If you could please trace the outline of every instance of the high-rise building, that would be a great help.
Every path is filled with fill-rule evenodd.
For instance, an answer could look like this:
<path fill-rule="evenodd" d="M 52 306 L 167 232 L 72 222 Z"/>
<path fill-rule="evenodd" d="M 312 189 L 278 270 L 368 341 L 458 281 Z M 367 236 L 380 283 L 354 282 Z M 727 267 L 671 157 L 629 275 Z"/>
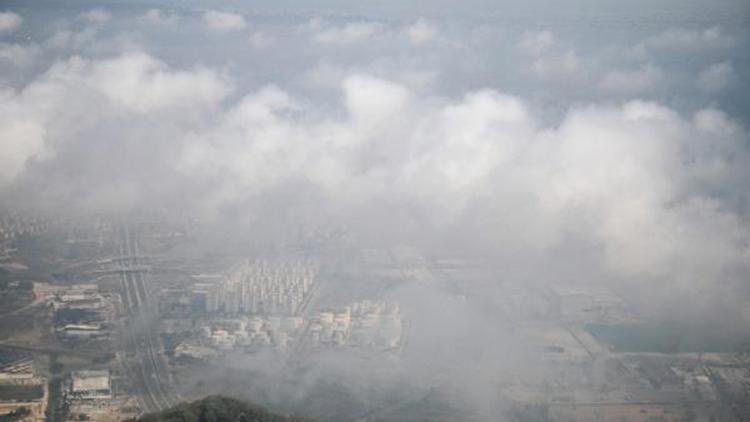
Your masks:
<path fill-rule="evenodd" d="M 317 265 L 309 261 L 283 262 L 272 262 L 265 260 L 257 260 L 252 262 L 246 261 L 237 266 L 225 280 L 214 286 L 208 292 L 206 302 L 206 308 L 208 312 L 221 312 L 229 314 L 295 315 L 314 285 L 318 271 Z"/>

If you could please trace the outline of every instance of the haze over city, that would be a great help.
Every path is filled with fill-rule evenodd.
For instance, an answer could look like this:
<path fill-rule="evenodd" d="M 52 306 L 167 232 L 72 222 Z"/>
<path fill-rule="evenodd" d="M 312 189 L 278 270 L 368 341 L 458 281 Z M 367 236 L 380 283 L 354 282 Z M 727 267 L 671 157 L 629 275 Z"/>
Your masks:
<path fill-rule="evenodd" d="M 172 1 L 0 1 L 0 417 L 9 420 L 178 420 L 177 412 L 193 412 L 206 421 L 242 420 L 228 408 L 278 420 L 359 421 L 738 421 L 750 419 L 750 95 L 750 6 L 743 0 L 527 1 Z"/>

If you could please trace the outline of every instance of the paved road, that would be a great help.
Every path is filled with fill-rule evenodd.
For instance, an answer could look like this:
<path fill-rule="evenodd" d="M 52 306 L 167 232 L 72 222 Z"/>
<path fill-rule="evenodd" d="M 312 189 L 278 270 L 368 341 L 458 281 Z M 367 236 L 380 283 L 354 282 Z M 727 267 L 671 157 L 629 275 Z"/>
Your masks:
<path fill-rule="evenodd" d="M 123 266 L 134 270 L 120 272 L 123 303 L 129 314 L 123 333 L 123 340 L 126 352 L 126 357 L 123 364 L 137 391 L 139 400 L 144 411 L 152 412 L 175 406 L 180 399 L 172 392 L 168 369 L 163 357 L 157 331 L 158 319 L 148 293 L 145 272 L 136 270 L 141 267 L 137 241 L 126 224 L 121 230 L 120 243 L 120 254 L 129 258 L 121 260 Z"/>
<path fill-rule="evenodd" d="M 94 351 L 90 350 L 78 349 L 63 347 L 27 345 L 5 342 L 0 342 L 0 349 L 7 349 L 21 351 L 44 354 L 56 354 L 90 358 L 93 359 L 106 357 L 109 351 L 103 350 Z"/>

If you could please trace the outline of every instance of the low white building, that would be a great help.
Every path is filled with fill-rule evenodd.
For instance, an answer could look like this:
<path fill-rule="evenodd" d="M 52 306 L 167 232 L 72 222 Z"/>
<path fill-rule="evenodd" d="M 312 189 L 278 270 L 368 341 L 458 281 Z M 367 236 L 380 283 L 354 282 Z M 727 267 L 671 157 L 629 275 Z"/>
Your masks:
<path fill-rule="evenodd" d="M 109 370 L 82 370 L 80 371 L 74 371 L 71 375 L 69 394 L 71 398 L 79 399 L 98 400 L 112 399 L 111 379 Z"/>
<path fill-rule="evenodd" d="M 97 337 L 101 336 L 105 334 L 100 324 L 67 324 L 59 330 L 65 337 L 72 338 L 90 338 Z"/>

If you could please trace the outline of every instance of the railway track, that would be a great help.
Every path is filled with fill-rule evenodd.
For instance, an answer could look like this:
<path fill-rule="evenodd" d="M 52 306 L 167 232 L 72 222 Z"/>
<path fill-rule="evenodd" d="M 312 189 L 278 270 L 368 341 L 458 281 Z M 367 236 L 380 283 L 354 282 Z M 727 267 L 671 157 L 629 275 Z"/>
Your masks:
<path fill-rule="evenodd" d="M 172 391 L 168 371 L 161 352 L 157 329 L 157 318 L 153 311 L 149 298 L 145 273 L 141 271 L 121 271 L 120 275 L 124 306 L 129 315 L 128 322 L 124 328 L 123 337 L 127 353 L 124 366 L 138 391 L 139 402 L 145 412 L 156 412 L 176 405 L 180 400 Z M 120 244 L 121 263 L 126 269 L 140 266 L 137 240 L 131 237 L 130 228 L 126 225 L 121 229 Z"/>

